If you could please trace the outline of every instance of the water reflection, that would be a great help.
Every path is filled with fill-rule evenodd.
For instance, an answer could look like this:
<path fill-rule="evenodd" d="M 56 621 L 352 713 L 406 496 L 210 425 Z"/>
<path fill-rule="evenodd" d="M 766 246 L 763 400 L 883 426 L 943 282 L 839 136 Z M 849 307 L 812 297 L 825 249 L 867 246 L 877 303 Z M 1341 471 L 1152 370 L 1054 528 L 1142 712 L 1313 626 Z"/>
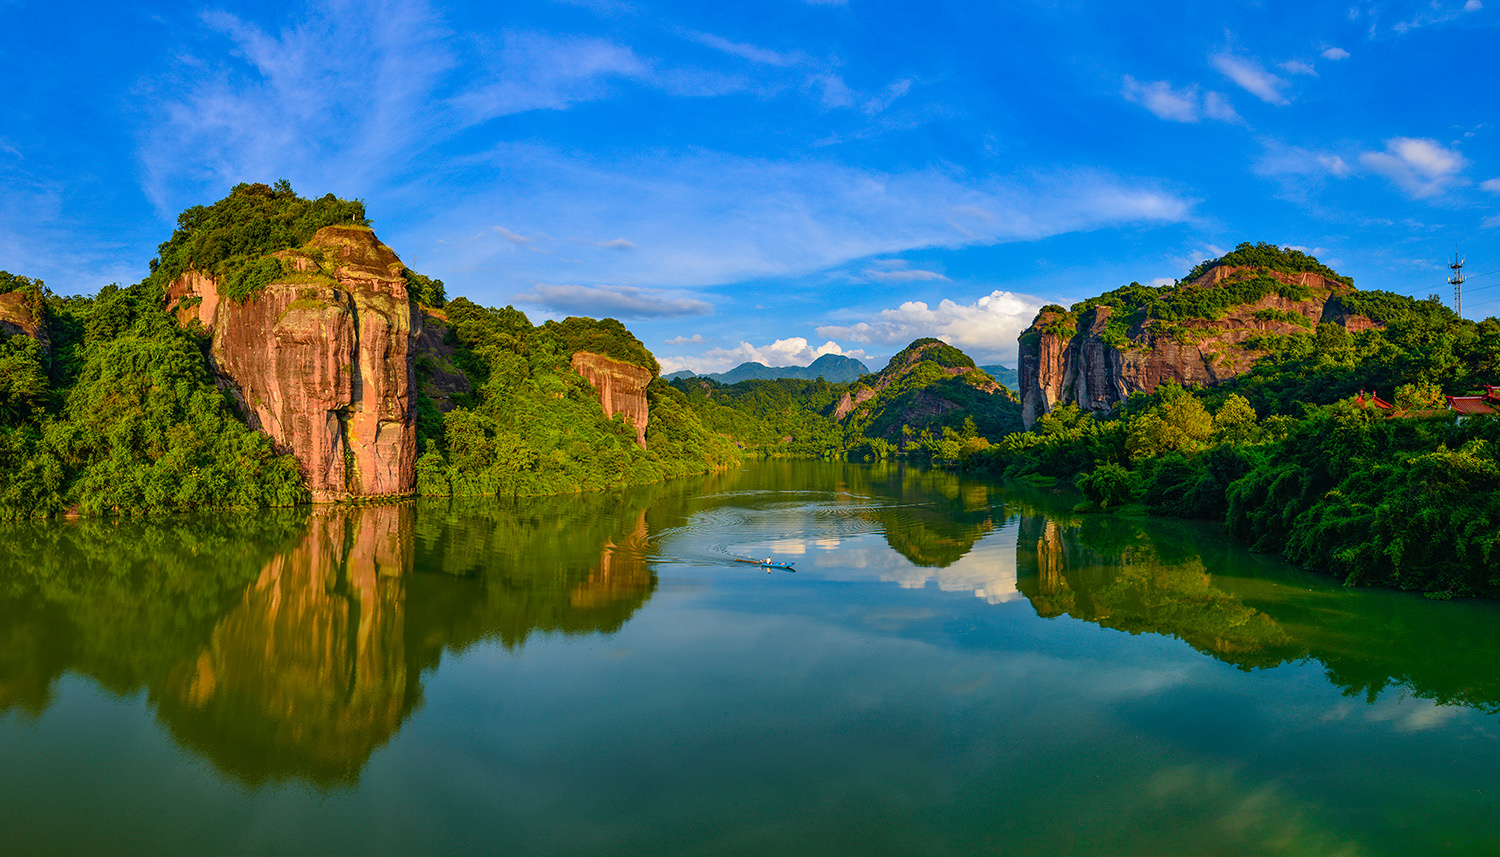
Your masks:
<path fill-rule="evenodd" d="M 4 534 L 14 548 L 0 552 L 0 708 L 38 716 L 47 709 L 56 680 L 67 670 L 90 676 L 118 694 L 145 691 L 171 735 L 234 777 L 251 784 L 297 776 L 325 785 L 354 782 L 374 751 L 389 740 L 421 701 L 421 673 L 436 666 L 442 654 L 492 637 L 515 649 L 535 632 L 611 633 L 647 601 L 656 583 L 647 560 L 650 505 L 669 517 L 686 492 L 676 489 L 513 502 L 480 502 L 320 508 L 314 512 L 192 526 L 89 523 L 74 526 L 10 527 Z"/>
<path fill-rule="evenodd" d="M 1268 668 L 1309 658 L 1322 664 L 1329 682 L 1371 704 L 1390 686 L 1440 705 L 1461 705 L 1500 714 L 1500 677 L 1488 666 L 1500 660 L 1500 639 L 1492 633 L 1494 609 L 1490 602 L 1433 602 L 1408 593 L 1377 589 L 1344 589 L 1328 578 L 1247 553 L 1210 525 L 1071 514 L 1059 501 L 1032 494 L 1007 500 L 1020 521 L 1016 546 L 1018 587 L 1041 618 L 1067 616 L 1134 634 L 1151 633 L 1179 638 L 1200 652 L 1244 669 Z"/>

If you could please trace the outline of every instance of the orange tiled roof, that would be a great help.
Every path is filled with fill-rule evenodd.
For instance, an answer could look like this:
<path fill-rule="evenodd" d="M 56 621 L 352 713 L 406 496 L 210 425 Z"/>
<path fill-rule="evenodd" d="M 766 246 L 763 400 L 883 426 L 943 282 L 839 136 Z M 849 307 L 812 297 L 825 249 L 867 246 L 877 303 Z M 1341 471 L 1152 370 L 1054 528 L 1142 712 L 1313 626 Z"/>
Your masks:
<path fill-rule="evenodd" d="M 1495 414 L 1495 409 L 1490 402 L 1486 402 L 1486 396 L 1470 396 L 1462 397 L 1448 396 L 1447 400 L 1449 408 L 1456 413 L 1468 415 L 1475 414 Z"/>

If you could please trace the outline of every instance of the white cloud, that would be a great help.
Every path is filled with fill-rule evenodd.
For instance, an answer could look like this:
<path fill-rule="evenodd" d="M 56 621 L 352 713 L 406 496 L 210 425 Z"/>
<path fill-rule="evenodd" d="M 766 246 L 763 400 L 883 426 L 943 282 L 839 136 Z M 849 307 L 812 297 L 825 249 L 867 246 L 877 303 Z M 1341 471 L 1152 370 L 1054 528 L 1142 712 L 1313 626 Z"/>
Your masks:
<path fill-rule="evenodd" d="M 706 341 L 702 335 L 695 334 L 691 337 L 678 336 L 668 340 L 664 340 L 665 344 L 673 345 L 694 344 L 698 344 Z"/>
<path fill-rule="evenodd" d="M 1481 0 L 1467 0 L 1463 8 L 1467 12 L 1473 12 L 1481 10 L 1483 7 Z"/>
<path fill-rule="evenodd" d="M 1329 176 L 1340 178 L 1348 176 L 1353 170 L 1342 157 L 1336 154 L 1315 151 L 1293 146 L 1289 146 L 1273 140 L 1263 140 L 1264 152 L 1252 165 L 1252 169 L 1256 174 L 1264 176 L 1300 176 L 1318 178 Z"/>
<path fill-rule="evenodd" d="M 900 268 L 883 270 L 876 268 L 867 268 L 861 273 L 864 277 L 878 282 L 891 283 L 931 281 L 945 281 L 949 278 L 937 272 L 918 269 Z"/>
<path fill-rule="evenodd" d="M 806 366 L 828 353 L 865 361 L 866 351 L 860 349 L 846 350 L 831 340 L 815 348 L 803 337 L 791 337 L 758 347 L 742 340 L 735 348 L 713 348 L 698 357 L 676 357 L 659 359 L 664 368 L 668 365 L 676 366 L 671 371 L 686 368 L 700 374 L 724 372 L 746 362 L 756 362 L 770 367 Z"/>
<path fill-rule="evenodd" d="M 520 235 L 509 230 L 501 226 L 493 226 L 493 231 L 506 241 L 528 249 L 539 249 L 534 246 L 535 239 Z"/>
<path fill-rule="evenodd" d="M 1414 198 L 1424 198 L 1438 195 L 1461 180 L 1459 174 L 1467 165 L 1467 161 L 1459 152 L 1445 148 L 1433 139 L 1397 137 L 1388 140 L 1385 152 L 1368 152 L 1360 155 L 1360 161 L 1367 167 L 1389 178 Z"/>
<path fill-rule="evenodd" d="M 913 81 L 909 79 L 903 79 L 894 82 L 886 87 L 881 93 L 867 100 L 862 108 L 865 113 L 873 115 L 884 111 L 899 98 L 909 92 Z"/>
<path fill-rule="evenodd" d="M 815 273 L 862 260 L 920 249 L 989 245 L 1122 225 L 1179 222 L 1188 218 L 1193 203 L 1167 189 L 1093 170 L 1064 170 L 1008 176 L 975 177 L 929 169 L 890 174 L 816 160 L 771 161 L 704 151 L 654 152 L 612 162 L 594 162 L 519 143 L 492 151 L 492 172 L 476 175 L 469 199 L 447 199 L 410 235 L 383 236 L 404 246 L 439 246 L 436 261 L 430 255 L 420 268 L 473 295 L 465 278 L 492 290 L 503 283 L 562 282 L 696 287 Z M 555 253 L 516 254 L 498 242 L 455 242 L 450 236 L 473 234 L 472 222 L 480 217 L 486 223 L 503 222 L 522 234 L 628 234 L 640 246 L 628 253 L 580 246 L 573 262 Z"/>
<path fill-rule="evenodd" d="M 1480 188 L 1491 193 L 1500 193 L 1500 178 L 1491 178 L 1480 183 Z"/>
<path fill-rule="evenodd" d="M 705 302 L 688 298 L 676 297 L 662 290 L 637 288 L 628 286 L 600 286 L 558 285 L 538 283 L 528 292 L 516 294 L 514 298 L 517 302 L 536 305 L 567 313 L 575 313 L 592 317 L 655 318 L 710 314 L 713 306 Z"/>
<path fill-rule="evenodd" d="M 1350 54 L 1348 51 L 1338 47 L 1330 47 L 1322 52 L 1322 56 L 1326 59 L 1337 61 L 1348 58 Z"/>
<path fill-rule="evenodd" d="M 1316 70 L 1311 64 L 1301 61 L 1292 60 L 1280 64 L 1280 68 L 1290 74 L 1299 74 L 1313 76 L 1317 76 Z"/>
<path fill-rule="evenodd" d="M 1210 58 L 1211 63 L 1222 73 L 1242 88 L 1264 101 L 1277 105 L 1285 105 L 1289 103 L 1282 91 L 1287 85 L 1286 81 L 1267 71 L 1254 61 L 1225 53 L 1221 53 Z"/>
<path fill-rule="evenodd" d="M 694 32 L 687 34 L 689 38 L 713 49 L 759 64 L 775 66 L 787 66 L 802 63 L 803 59 L 797 56 L 785 54 L 744 43 L 739 43 L 711 34 Z"/>
<path fill-rule="evenodd" d="M 1143 83 L 1126 74 L 1122 94 L 1127 101 L 1139 104 L 1161 119 L 1194 124 L 1204 117 L 1220 121 L 1235 122 L 1241 119 L 1222 93 L 1212 91 L 1200 95 L 1200 88 L 1196 85 L 1176 89 L 1167 81 Z"/>
<path fill-rule="evenodd" d="M 1018 334 L 1029 325 L 1044 302 L 1039 299 L 1006 291 L 996 290 L 969 304 L 960 304 L 945 298 L 935 308 L 922 301 L 908 301 L 893 309 L 882 310 L 873 321 L 844 325 L 827 325 L 816 328 L 818 335 L 901 348 L 918 338 L 936 337 L 963 350 L 979 362 L 1015 360 Z"/>

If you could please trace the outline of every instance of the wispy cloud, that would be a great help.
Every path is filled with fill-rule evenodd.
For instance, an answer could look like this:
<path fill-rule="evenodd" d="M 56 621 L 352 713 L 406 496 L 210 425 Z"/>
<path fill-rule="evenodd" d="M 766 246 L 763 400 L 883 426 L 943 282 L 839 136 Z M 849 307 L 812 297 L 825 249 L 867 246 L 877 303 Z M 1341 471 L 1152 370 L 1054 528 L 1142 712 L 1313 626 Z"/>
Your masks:
<path fill-rule="evenodd" d="M 678 336 L 671 339 L 664 340 L 665 344 L 671 345 L 698 344 L 706 341 L 702 335 L 695 334 L 690 337 Z"/>
<path fill-rule="evenodd" d="M 1287 85 L 1285 80 L 1267 71 L 1256 61 L 1226 53 L 1220 53 L 1210 58 L 1212 65 L 1236 84 L 1265 102 L 1277 105 L 1285 105 L 1290 103 L 1283 93 Z"/>
<path fill-rule="evenodd" d="M 816 328 L 818 335 L 888 346 L 902 346 L 920 337 L 936 337 L 956 346 L 980 360 L 1014 360 L 1019 334 L 1031 323 L 1044 301 L 1030 296 L 997 290 L 965 305 L 944 298 L 935 308 L 922 301 L 907 301 L 896 308 L 881 310 L 873 320 L 846 325 L 827 325 Z"/>
<path fill-rule="evenodd" d="M 782 67 L 806 63 L 806 58 L 797 54 L 787 54 L 744 43 L 734 42 L 716 35 L 699 32 L 687 32 L 686 36 L 690 39 L 713 49 L 744 59 L 753 63 Z"/>
<path fill-rule="evenodd" d="M 573 312 L 593 316 L 616 316 L 626 318 L 663 318 L 711 314 L 712 306 L 704 301 L 681 297 L 667 291 L 626 286 L 591 286 L 542 284 L 538 283 L 530 291 L 517 294 L 513 298 L 518 302 L 536 305 L 562 312 Z"/>
<path fill-rule="evenodd" d="M 938 272 L 927 270 L 906 268 L 903 260 L 890 260 L 901 264 L 866 268 L 861 272 L 864 278 L 884 283 L 902 283 L 932 281 L 945 281 L 949 278 Z"/>
<path fill-rule="evenodd" d="M 1397 137 L 1387 141 L 1385 152 L 1367 152 L 1360 155 L 1360 163 L 1391 180 L 1411 196 L 1418 199 L 1436 196 L 1462 181 L 1460 174 L 1468 162 L 1459 152 L 1444 147 L 1433 139 Z"/>
<path fill-rule="evenodd" d="M 489 64 L 489 79 L 460 95 L 455 101 L 457 112 L 469 124 L 532 110 L 562 110 L 578 102 L 598 99 L 610 93 L 610 82 L 619 79 L 647 80 L 653 74 L 652 68 L 629 48 L 605 39 L 589 37 L 559 38 L 536 33 L 514 32 L 505 35 L 500 53 Z"/>
<path fill-rule="evenodd" d="M 1166 81 L 1143 83 L 1128 75 L 1124 79 L 1123 97 L 1128 101 L 1141 105 L 1160 119 L 1194 124 L 1204 118 L 1236 123 L 1240 118 L 1226 97 L 1215 91 L 1203 93 L 1198 85 L 1176 88 Z"/>
<path fill-rule="evenodd" d="M 1338 47 L 1329 47 L 1323 51 L 1321 55 L 1326 59 L 1336 61 L 1348 58 L 1350 54 L 1348 51 Z"/>
<path fill-rule="evenodd" d="M 1488 192 L 1500 194 L 1500 178 L 1491 178 L 1480 183 L 1480 188 Z"/>
<path fill-rule="evenodd" d="M 1027 240 L 1098 228 L 1180 222 L 1189 218 L 1194 202 L 1154 183 L 1093 170 L 1062 170 L 980 178 L 932 169 L 884 173 L 828 161 L 783 161 L 738 157 L 710 151 L 654 152 L 648 157 L 599 162 L 530 145 L 513 145 L 495 150 L 489 173 L 477 173 L 468 198 L 447 199 L 418 233 L 421 246 L 471 232 L 473 219 L 499 220 L 522 234 L 625 234 L 640 246 L 628 253 L 583 247 L 571 263 L 557 254 L 498 254 L 495 243 L 455 241 L 443 246 L 440 276 L 458 283 L 469 272 L 494 284 L 498 276 L 521 282 L 607 282 L 654 286 L 709 286 L 758 278 L 803 275 L 920 248 L 961 247 Z"/>
<path fill-rule="evenodd" d="M 287 179 L 352 196 L 405 163 L 403 158 L 443 131 L 451 118 L 430 97 L 455 62 L 445 43 L 447 32 L 426 3 L 394 1 L 367 9 L 360 3 L 315 8 L 304 19 L 274 34 L 228 13 L 214 10 L 201 16 L 215 50 L 180 54 L 178 69 L 144 84 L 137 94 L 143 104 L 139 152 L 147 195 L 168 220 L 187 201 L 201 201 L 204 188 L 220 194 L 237 181 Z"/>

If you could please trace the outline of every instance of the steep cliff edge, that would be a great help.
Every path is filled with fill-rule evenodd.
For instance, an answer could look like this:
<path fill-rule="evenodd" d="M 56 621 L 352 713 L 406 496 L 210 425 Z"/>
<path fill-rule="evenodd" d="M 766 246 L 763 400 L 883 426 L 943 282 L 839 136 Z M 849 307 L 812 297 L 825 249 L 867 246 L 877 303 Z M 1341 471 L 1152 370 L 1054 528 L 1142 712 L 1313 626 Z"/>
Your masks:
<path fill-rule="evenodd" d="M 0 293 L 0 338 L 16 335 L 25 335 L 38 341 L 44 350 L 50 347 L 49 332 L 45 323 L 33 307 L 33 298 L 29 293 L 20 291 Z"/>
<path fill-rule="evenodd" d="M 618 414 L 624 414 L 626 419 L 636 429 L 637 443 L 642 449 L 646 449 L 646 431 L 649 424 L 649 415 L 646 388 L 655 375 L 651 370 L 605 356 L 585 351 L 577 351 L 571 357 L 570 363 L 573 370 L 586 379 L 597 391 L 601 407 L 605 415 L 611 418 Z"/>
<path fill-rule="evenodd" d="M 1199 266 L 1188 281 L 1158 288 L 1133 284 L 1071 307 L 1045 306 L 1020 338 L 1019 378 L 1022 422 L 1028 429 L 1040 416 L 1061 405 L 1073 404 L 1086 411 L 1105 413 L 1135 392 L 1150 392 L 1165 381 L 1213 386 L 1247 372 L 1279 337 L 1307 333 L 1322 323 L 1337 324 L 1354 333 L 1379 326 L 1370 319 L 1347 310 L 1340 298 L 1355 291 L 1352 283 L 1303 254 L 1263 246 L 1245 245 L 1222 259 Z M 1278 263 L 1279 270 L 1263 264 L 1239 264 L 1242 260 Z"/>
<path fill-rule="evenodd" d="M 184 272 L 167 289 L 168 305 L 183 324 L 196 320 L 212 333 L 213 368 L 221 384 L 239 401 L 249 422 L 299 459 L 308 488 L 316 501 L 412 493 L 415 487 L 416 434 L 412 403 L 414 339 L 420 333 L 421 317 L 409 299 L 401 261 L 367 227 L 326 225 L 302 248 L 275 252 L 284 274 L 241 303 L 222 296 L 214 278 L 195 269 Z"/>

